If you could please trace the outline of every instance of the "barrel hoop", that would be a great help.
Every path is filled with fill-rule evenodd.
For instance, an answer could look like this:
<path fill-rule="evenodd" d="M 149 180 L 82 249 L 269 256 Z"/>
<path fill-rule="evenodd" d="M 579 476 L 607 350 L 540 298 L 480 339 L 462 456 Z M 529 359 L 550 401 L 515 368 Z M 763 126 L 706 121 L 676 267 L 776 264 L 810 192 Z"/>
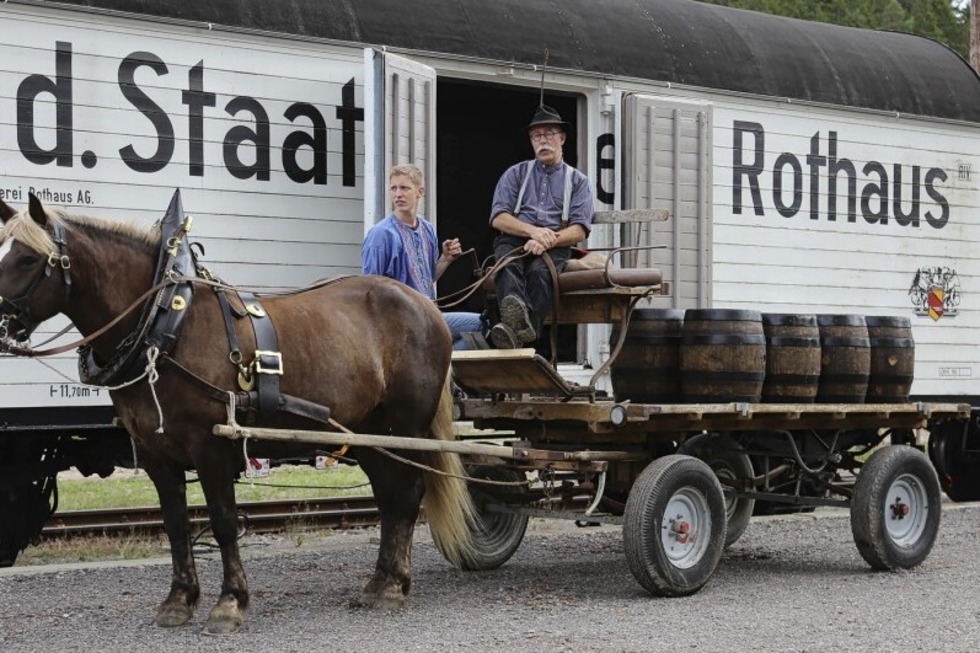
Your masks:
<path fill-rule="evenodd" d="M 910 383 L 914 380 L 914 375 L 906 375 L 884 374 L 882 375 L 872 374 L 870 378 L 870 383 L 873 385 L 893 385 Z"/>
<path fill-rule="evenodd" d="M 860 315 L 818 315 L 817 318 L 818 325 L 823 326 L 866 326 L 866 320 L 864 316 Z"/>
<path fill-rule="evenodd" d="M 726 381 L 751 381 L 755 382 L 764 380 L 765 376 L 764 372 L 715 371 L 695 371 L 681 370 L 681 376 L 684 383 L 702 381 L 712 383 L 716 383 Z"/>
<path fill-rule="evenodd" d="M 678 322 L 683 321 L 686 312 L 685 309 L 662 309 L 654 308 L 652 309 L 635 309 L 632 315 L 632 320 L 645 321 L 655 321 Z"/>
<path fill-rule="evenodd" d="M 816 348 L 820 348 L 820 340 L 817 336 L 811 337 L 787 337 L 777 336 L 775 337 L 767 337 L 767 344 L 779 347 L 791 347 Z"/>
<path fill-rule="evenodd" d="M 863 337 L 855 337 L 851 338 L 843 337 L 821 337 L 820 340 L 823 347 L 845 347 L 866 348 L 870 348 L 870 339 Z"/>
<path fill-rule="evenodd" d="M 762 317 L 763 324 L 767 326 L 787 326 L 808 327 L 817 326 L 817 320 L 815 315 L 801 314 L 763 314 Z"/>
<path fill-rule="evenodd" d="M 686 313 L 684 322 L 712 321 L 745 321 L 761 323 L 761 313 L 756 311 L 735 309 L 689 309 Z"/>
<path fill-rule="evenodd" d="M 683 337 L 683 344 L 706 345 L 743 345 L 748 346 L 765 345 L 765 339 L 764 335 L 758 334 L 721 334 L 709 335 L 685 334 Z"/>
<path fill-rule="evenodd" d="M 881 327 L 904 328 L 910 328 L 911 326 L 910 318 L 893 316 L 866 316 L 865 320 L 868 327 Z"/>
<path fill-rule="evenodd" d="M 765 378 L 767 386 L 772 382 L 773 384 L 777 383 L 802 384 L 806 385 L 815 384 L 819 378 L 818 374 L 809 375 L 803 374 L 789 374 L 773 373 L 769 372 Z"/>
<path fill-rule="evenodd" d="M 910 338 L 879 338 L 874 337 L 870 338 L 871 347 L 883 348 L 892 347 L 905 349 L 914 348 L 914 340 Z"/>

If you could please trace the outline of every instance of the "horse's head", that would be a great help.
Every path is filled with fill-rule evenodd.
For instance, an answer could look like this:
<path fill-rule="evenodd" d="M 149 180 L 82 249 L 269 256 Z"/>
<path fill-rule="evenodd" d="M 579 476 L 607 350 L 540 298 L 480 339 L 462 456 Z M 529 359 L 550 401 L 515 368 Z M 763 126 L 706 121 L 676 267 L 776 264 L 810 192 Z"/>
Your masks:
<path fill-rule="evenodd" d="M 40 323 L 63 310 L 64 302 L 70 288 L 69 260 L 65 250 L 65 226 L 60 216 L 47 209 L 36 196 L 30 193 L 27 211 L 17 212 L 0 199 L 0 219 L 4 225 L 0 235 L 0 339 L 13 338 L 18 341 L 26 341 Z"/>

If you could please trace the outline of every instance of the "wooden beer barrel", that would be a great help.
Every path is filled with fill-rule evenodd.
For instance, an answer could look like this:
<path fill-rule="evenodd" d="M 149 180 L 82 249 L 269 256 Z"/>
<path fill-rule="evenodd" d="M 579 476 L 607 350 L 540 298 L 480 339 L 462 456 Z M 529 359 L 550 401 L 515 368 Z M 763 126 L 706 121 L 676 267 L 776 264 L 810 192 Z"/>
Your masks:
<path fill-rule="evenodd" d="M 762 401 L 772 403 L 813 403 L 816 399 L 821 371 L 820 336 L 816 315 L 800 314 L 766 314 L 761 315 L 766 342 L 766 373 L 762 393 Z"/>
<path fill-rule="evenodd" d="M 693 403 L 759 402 L 766 370 L 766 347 L 760 312 L 755 311 L 724 309 L 688 309 L 685 315 L 680 360 L 681 395 L 683 401 Z"/>
<path fill-rule="evenodd" d="M 679 400 L 679 356 L 684 315 L 684 309 L 635 309 L 632 314 L 622 349 L 610 368 L 612 387 L 617 400 L 627 399 L 639 403 L 673 403 Z M 620 329 L 617 324 L 612 330 L 610 346 L 614 348 L 618 341 Z"/>
<path fill-rule="evenodd" d="M 902 403 L 908 401 L 913 380 L 915 352 L 910 320 L 904 317 L 890 316 L 866 316 L 866 322 L 869 335 L 871 360 L 867 398 L 868 403 Z"/>
<path fill-rule="evenodd" d="M 817 401 L 823 403 L 864 403 L 866 399 L 870 369 L 870 345 L 866 321 L 864 315 L 817 315 L 820 336 L 821 354 L 821 369 Z"/>

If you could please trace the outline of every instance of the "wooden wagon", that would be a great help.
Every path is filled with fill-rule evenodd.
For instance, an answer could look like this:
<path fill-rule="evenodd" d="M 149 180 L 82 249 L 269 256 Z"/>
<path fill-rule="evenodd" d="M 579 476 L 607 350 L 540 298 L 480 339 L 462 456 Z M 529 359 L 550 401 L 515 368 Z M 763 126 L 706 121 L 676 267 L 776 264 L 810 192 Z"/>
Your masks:
<path fill-rule="evenodd" d="M 503 565 L 519 547 L 531 516 L 622 524 L 628 565 L 639 583 L 656 596 L 680 596 L 697 592 L 710 578 L 724 550 L 743 534 L 759 501 L 776 510 L 803 510 L 821 506 L 849 507 L 854 541 L 865 560 L 875 569 L 913 568 L 927 557 L 939 530 L 941 490 L 934 468 L 917 445 L 919 429 L 953 428 L 971 413 L 969 405 L 913 402 L 883 403 L 637 403 L 596 390 L 600 369 L 587 386 L 571 383 L 533 349 L 454 352 L 454 378 L 470 395 L 457 401 L 457 419 L 472 423 L 479 434 L 445 442 L 367 434 L 284 431 L 228 425 L 216 426 L 215 432 L 225 436 L 307 441 L 333 447 L 343 444 L 413 450 L 438 449 L 463 455 L 482 522 L 472 526 L 477 552 L 463 563 L 468 570 L 487 570 Z M 574 324 L 603 322 L 617 324 L 621 335 L 613 350 L 614 357 L 627 331 L 630 312 L 639 299 L 665 291 L 658 273 L 632 276 L 649 282 L 627 285 L 630 274 L 609 278 L 609 270 L 598 270 L 585 283 L 565 284 L 559 322 Z M 606 220 L 614 223 L 623 216 L 611 215 Z"/>

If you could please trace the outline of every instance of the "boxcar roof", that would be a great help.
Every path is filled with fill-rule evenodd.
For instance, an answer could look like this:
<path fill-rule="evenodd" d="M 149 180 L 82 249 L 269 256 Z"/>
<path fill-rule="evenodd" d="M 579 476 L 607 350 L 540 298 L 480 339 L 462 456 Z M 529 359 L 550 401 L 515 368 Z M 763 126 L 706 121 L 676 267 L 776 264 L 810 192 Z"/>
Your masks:
<path fill-rule="evenodd" d="M 780 17 L 686 0 L 399 0 L 212 0 L 206 3 L 175 0 L 59 0 L 50 4 L 69 4 L 220 25 L 529 64 L 541 64 L 546 46 L 552 67 L 619 75 L 711 88 L 952 119 L 980 122 L 980 78 L 958 54 L 936 41 L 903 33 L 857 29 Z"/>

